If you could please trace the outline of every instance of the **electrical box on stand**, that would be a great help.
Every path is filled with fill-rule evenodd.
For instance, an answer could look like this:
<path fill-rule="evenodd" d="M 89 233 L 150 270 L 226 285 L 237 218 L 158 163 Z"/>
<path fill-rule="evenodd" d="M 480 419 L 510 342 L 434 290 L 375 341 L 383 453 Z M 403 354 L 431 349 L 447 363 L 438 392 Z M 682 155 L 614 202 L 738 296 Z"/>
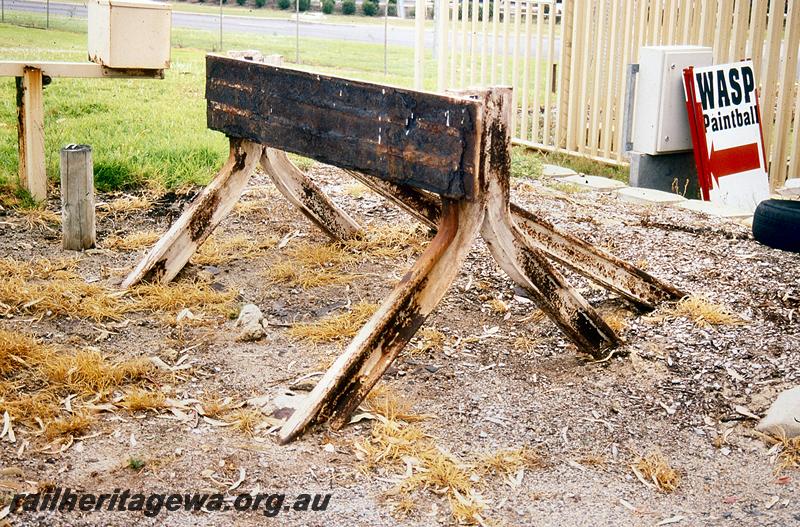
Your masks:
<path fill-rule="evenodd" d="M 712 48 L 697 46 L 649 46 L 640 48 L 639 59 L 639 68 L 633 130 L 633 150 L 644 154 L 657 155 L 692 150 L 692 143 L 687 114 L 683 84 L 683 69 L 689 66 L 710 66 L 713 60 Z"/>

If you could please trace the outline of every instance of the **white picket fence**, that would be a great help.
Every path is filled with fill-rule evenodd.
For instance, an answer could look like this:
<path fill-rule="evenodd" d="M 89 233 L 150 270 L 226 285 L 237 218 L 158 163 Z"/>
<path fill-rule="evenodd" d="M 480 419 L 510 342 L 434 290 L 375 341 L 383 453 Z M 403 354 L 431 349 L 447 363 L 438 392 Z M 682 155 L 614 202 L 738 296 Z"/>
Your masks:
<path fill-rule="evenodd" d="M 564 0 L 560 2 L 541 0 L 435 0 L 437 16 L 437 87 L 439 91 L 478 86 L 513 85 L 517 110 L 512 119 L 514 142 L 548 151 L 561 151 L 614 164 L 624 164 L 623 120 L 627 64 L 636 63 L 641 45 L 691 44 L 713 46 L 715 64 L 752 57 L 760 84 L 764 138 L 769 150 L 770 176 L 773 189 L 789 177 L 800 177 L 800 134 L 797 129 L 800 101 L 798 86 L 798 50 L 800 46 L 800 0 L 757 0 Z M 418 51 L 414 77 L 421 83 L 424 62 Z M 421 48 L 423 25 L 417 24 L 417 48 Z"/>

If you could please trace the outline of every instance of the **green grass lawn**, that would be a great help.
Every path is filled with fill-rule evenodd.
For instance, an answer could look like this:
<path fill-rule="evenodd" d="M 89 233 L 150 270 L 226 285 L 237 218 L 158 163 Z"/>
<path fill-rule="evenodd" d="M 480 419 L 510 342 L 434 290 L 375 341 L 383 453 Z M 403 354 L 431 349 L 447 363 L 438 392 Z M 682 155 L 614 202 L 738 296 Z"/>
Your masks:
<path fill-rule="evenodd" d="M 163 80 L 77 79 L 56 78 L 45 90 L 45 144 L 48 177 L 55 183 L 59 177 L 59 149 L 69 143 L 90 144 L 93 148 L 97 190 L 101 191 L 147 187 L 160 189 L 207 183 L 227 156 L 227 142 L 223 135 L 206 129 L 204 90 L 204 55 L 218 45 L 216 33 L 175 29 L 172 34 L 172 65 Z M 405 47 L 389 48 L 389 74 L 383 75 L 383 45 L 324 40 L 301 38 L 301 67 L 342 76 L 409 87 L 413 82 L 413 49 Z M 47 60 L 82 61 L 86 59 L 86 22 L 51 16 L 51 26 L 59 29 L 43 30 L 0 24 L 0 39 L 5 60 Z M 16 183 L 18 162 L 14 79 L 0 77 L 0 184 Z M 225 49 L 258 49 L 265 53 L 279 53 L 291 60 L 294 56 L 294 38 L 228 34 L 225 39 Z M 435 89 L 435 61 L 429 56 L 426 62 L 425 89 Z"/>
<path fill-rule="evenodd" d="M 48 175 L 53 182 L 59 178 L 59 148 L 70 143 L 84 143 L 93 146 L 97 190 L 123 189 L 144 186 L 173 188 L 189 184 L 205 184 L 227 157 L 227 142 L 223 135 L 206 129 L 204 90 L 204 55 L 216 45 L 216 35 L 208 32 L 175 29 L 173 33 L 172 65 L 164 80 L 74 79 L 56 78 L 45 90 L 45 142 Z M 376 45 L 303 39 L 301 43 L 303 67 L 342 75 L 409 86 L 413 81 L 413 50 L 406 48 L 391 50 L 389 76 L 383 75 L 383 48 Z M 86 57 L 85 23 L 51 18 L 51 27 L 58 24 L 61 29 L 48 31 L 0 24 L 0 42 L 6 43 L 2 54 L 6 60 L 46 60 L 83 61 Z M 17 180 L 17 144 L 15 90 L 13 78 L 1 78 L 0 83 L 0 182 L 11 183 Z M 256 37 L 248 35 L 228 35 L 225 44 L 228 49 L 259 49 L 267 53 L 279 53 L 294 57 L 294 39 L 282 37 Z"/>

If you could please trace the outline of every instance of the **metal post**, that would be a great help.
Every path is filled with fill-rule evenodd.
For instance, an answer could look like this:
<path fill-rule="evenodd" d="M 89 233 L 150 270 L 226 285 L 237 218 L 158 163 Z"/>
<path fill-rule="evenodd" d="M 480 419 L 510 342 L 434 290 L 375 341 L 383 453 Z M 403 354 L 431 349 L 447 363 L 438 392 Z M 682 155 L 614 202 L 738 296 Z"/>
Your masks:
<path fill-rule="evenodd" d="M 223 47 L 223 0 L 220 0 L 219 7 L 220 7 L 219 20 L 219 50 L 222 51 Z"/>
<path fill-rule="evenodd" d="M 425 52 L 424 48 L 425 18 L 426 0 L 416 0 L 415 15 L 415 34 L 414 57 L 414 88 L 422 91 L 424 83 L 424 68 Z"/>
<path fill-rule="evenodd" d="M 299 36 L 299 0 L 296 0 L 296 60 L 296 64 L 300 64 L 300 59 Z"/>
<path fill-rule="evenodd" d="M 435 59 L 439 60 L 438 49 L 438 45 L 439 19 L 439 15 L 438 2 L 435 0 L 433 0 L 433 14 L 434 26 L 433 47 L 432 52 Z"/>
<path fill-rule="evenodd" d="M 388 74 L 388 13 L 390 5 L 389 0 L 387 0 L 386 3 L 384 22 L 384 76 L 386 77 Z"/>
<path fill-rule="evenodd" d="M 47 0 L 46 5 L 46 28 L 49 29 L 49 0 Z"/>
<path fill-rule="evenodd" d="M 4 0 L 0 0 L 0 22 L 4 23 L 5 22 L 4 11 Z"/>

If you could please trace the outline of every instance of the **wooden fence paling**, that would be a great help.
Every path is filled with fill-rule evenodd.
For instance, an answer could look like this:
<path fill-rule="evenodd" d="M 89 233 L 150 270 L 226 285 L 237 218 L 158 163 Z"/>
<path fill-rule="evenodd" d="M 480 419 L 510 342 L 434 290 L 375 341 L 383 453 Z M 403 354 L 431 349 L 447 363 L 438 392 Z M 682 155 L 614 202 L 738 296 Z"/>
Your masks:
<path fill-rule="evenodd" d="M 794 141 L 788 175 L 789 178 L 800 178 L 800 122 L 797 121 L 800 120 L 800 82 L 795 87 L 795 103 L 793 129 L 793 133 Z"/>
<path fill-rule="evenodd" d="M 552 86 L 554 75 L 553 69 L 555 48 L 555 23 L 556 19 L 555 12 L 555 4 L 548 4 L 548 49 L 546 65 L 546 79 L 544 88 L 545 92 L 544 102 L 545 110 L 543 118 L 543 143 L 547 144 L 551 144 L 550 138 L 551 134 L 551 124 L 553 115 L 551 102 L 552 98 Z"/>
<path fill-rule="evenodd" d="M 800 41 L 800 0 L 790 0 L 788 12 L 786 19 L 785 38 L 786 48 L 780 78 L 780 88 L 776 102 L 777 109 L 772 142 L 772 150 L 770 176 L 771 189 L 783 185 L 787 174 L 787 158 L 789 154 L 789 133 L 793 108 L 794 88 L 797 77 L 798 45 Z M 795 136 L 798 132 L 797 127 L 795 127 Z"/>
<path fill-rule="evenodd" d="M 613 115 L 616 105 L 615 89 L 619 74 L 615 58 L 619 47 L 618 36 L 619 1 L 612 1 L 611 24 L 611 29 L 609 37 L 608 54 L 608 60 L 605 101 L 604 118 L 602 133 L 603 137 L 602 143 L 603 157 L 610 157 L 613 134 L 612 129 Z"/>
<path fill-rule="evenodd" d="M 783 28 L 782 12 L 784 5 L 784 1 L 773 1 L 770 5 L 768 17 L 767 34 L 767 56 L 764 62 L 761 80 L 762 91 L 760 100 L 761 104 L 762 124 L 764 139 L 767 144 L 771 143 L 773 124 L 775 116 L 775 106 L 780 60 L 780 53 L 781 35 Z"/>
<path fill-rule="evenodd" d="M 530 69 L 530 56 L 531 30 L 532 22 L 531 18 L 532 14 L 532 2 L 527 2 L 525 18 L 525 35 L 524 39 L 525 45 L 523 56 L 522 104 L 521 120 L 519 137 L 523 139 L 529 139 L 529 127 L 528 125 L 530 108 L 529 105 L 529 91 Z"/>
<path fill-rule="evenodd" d="M 515 9 L 513 31 L 514 38 L 512 60 L 511 86 L 518 86 L 518 66 L 520 42 L 520 27 L 522 2 L 516 0 L 515 5 Z M 510 124 L 512 133 L 512 137 L 520 137 L 516 129 L 519 97 L 518 90 L 513 90 L 512 94 L 511 109 L 512 110 Z"/>
<path fill-rule="evenodd" d="M 477 67 L 477 58 L 478 54 L 477 49 L 478 35 L 477 37 L 478 10 L 479 4 L 478 0 L 472 0 L 471 28 L 470 51 L 470 85 L 475 85 L 475 78 Z"/>
<path fill-rule="evenodd" d="M 436 44 L 439 55 L 437 59 L 437 91 L 442 92 L 447 89 L 446 74 L 446 68 L 449 58 L 449 50 L 445 44 L 447 41 L 448 15 L 447 0 L 434 0 L 438 3 L 436 8 L 437 18 L 435 22 L 437 26 L 437 40 Z"/>
<path fill-rule="evenodd" d="M 572 62 L 573 46 L 574 8 L 572 9 L 572 0 L 565 0 L 562 5 L 561 26 L 561 36 L 562 44 L 559 62 L 559 75 L 557 105 L 558 111 L 554 145 L 558 148 L 565 148 L 569 114 L 568 110 L 569 94 L 574 86 L 569 76 L 570 68 L 566 66 Z M 536 107 L 536 121 L 538 123 L 538 107 Z"/>
<path fill-rule="evenodd" d="M 485 87 L 486 84 L 486 67 L 488 39 L 488 21 L 490 14 L 490 8 L 491 2 L 484 2 L 481 23 L 481 37 L 482 41 L 481 48 L 481 65 L 480 84 Z"/>
<path fill-rule="evenodd" d="M 569 66 L 570 70 L 570 84 L 568 109 L 570 109 L 566 117 L 568 123 L 567 130 L 566 150 L 573 152 L 577 151 L 578 145 L 578 127 L 580 122 L 579 103 L 579 93 L 580 91 L 576 85 L 579 81 L 579 66 L 582 62 L 582 56 L 585 50 L 582 41 L 586 17 L 580 16 L 573 21 L 572 44 L 572 59 Z M 578 12 L 585 7 L 586 0 L 573 0 L 574 11 Z"/>
<path fill-rule="evenodd" d="M 737 0 L 734 11 L 733 32 L 731 37 L 729 55 L 732 61 L 742 60 L 746 58 L 746 48 L 748 32 L 748 28 L 749 8 L 751 4 L 749 0 Z"/>
<path fill-rule="evenodd" d="M 532 127 L 532 141 L 536 142 L 540 142 L 539 135 L 540 130 L 539 117 L 541 105 L 540 101 L 541 79 L 541 69 L 543 36 L 543 6 L 540 2 L 537 7 L 536 22 L 536 31 L 537 31 L 534 73 L 533 111 L 534 111 Z M 565 32 L 562 26 L 562 34 Z"/>
<path fill-rule="evenodd" d="M 622 54 L 620 64 L 617 98 L 617 111 L 616 120 L 617 124 L 615 132 L 616 157 L 619 161 L 623 161 L 624 148 L 623 127 L 621 123 L 624 116 L 619 109 L 623 103 L 625 96 L 625 92 L 626 82 L 624 82 L 627 63 L 635 62 L 632 51 L 632 43 L 635 38 L 633 23 L 634 17 L 634 0 L 625 0 L 625 15 L 623 29 L 623 41 Z"/>
<path fill-rule="evenodd" d="M 600 102 L 600 92 L 603 82 L 603 74 L 607 55 L 607 51 L 604 46 L 606 33 L 605 29 L 607 0 L 598 0 L 598 12 L 595 36 L 595 50 L 593 75 L 593 87 L 592 96 L 590 104 L 590 116 L 588 144 L 589 152 L 594 156 L 598 156 L 598 139 Z"/>
<path fill-rule="evenodd" d="M 749 34 L 750 54 L 754 64 L 755 73 L 758 79 L 761 79 L 762 68 L 764 53 L 764 35 L 766 28 L 767 3 L 763 2 L 753 2 L 751 5 L 751 12 Z"/>

